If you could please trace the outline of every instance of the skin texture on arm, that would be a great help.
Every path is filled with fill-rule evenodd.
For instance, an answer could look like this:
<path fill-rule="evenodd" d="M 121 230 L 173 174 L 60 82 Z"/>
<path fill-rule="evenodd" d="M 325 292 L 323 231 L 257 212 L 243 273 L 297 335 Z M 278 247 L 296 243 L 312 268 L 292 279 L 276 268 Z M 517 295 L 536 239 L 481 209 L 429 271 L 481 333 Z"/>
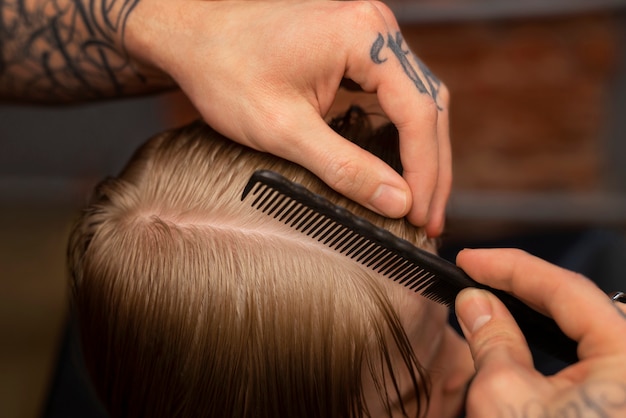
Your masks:
<path fill-rule="evenodd" d="M 136 65 L 122 45 L 127 21 L 139 0 L 128 0 L 118 1 L 106 0 L 91 2 L 84 0 L 5 0 L 0 7 L 0 47 L 2 54 L 0 58 L 0 96 L 5 99 L 23 102 L 58 103 L 126 96 L 174 86 L 169 78 Z"/>
<path fill-rule="evenodd" d="M 392 11 L 382 3 L 367 1 L 338 2 L 150 0 L 7 0 L 0 5 L 0 99 L 50 103 L 119 97 L 159 91 L 177 86 L 185 92 L 207 123 L 226 136 L 245 145 L 285 158 L 311 170 L 332 188 L 371 209 L 390 217 L 407 216 L 416 225 L 425 225 L 429 236 L 437 236 L 443 228 L 445 207 L 451 184 L 451 162 L 448 126 L 448 91 L 407 47 Z M 401 159 L 405 170 L 401 176 L 379 159 L 336 135 L 324 121 L 343 79 L 350 79 L 364 90 L 376 93 L 381 107 L 400 132 Z"/>
<path fill-rule="evenodd" d="M 470 345 L 477 372 L 468 393 L 467 418 L 493 417 L 512 418 L 590 417 L 614 418 L 626 416 L 626 305 L 614 303 L 589 280 L 578 274 L 565 270 L 518 250 L 500 249 L 495 250 L 465 250 L 458 255 L 457 262 L 464 270 L 478 281 L 509 292 L 552 317 L 566 334 L 578 342 L 578 362 L 567 367 L 555 375 L 546 377 L 534 369 L 531 354 L 519 329 L 506 309 L 490 292 L 474 289 L 463 291 L 457 299 L 456 306 L 461 325 Z"/>

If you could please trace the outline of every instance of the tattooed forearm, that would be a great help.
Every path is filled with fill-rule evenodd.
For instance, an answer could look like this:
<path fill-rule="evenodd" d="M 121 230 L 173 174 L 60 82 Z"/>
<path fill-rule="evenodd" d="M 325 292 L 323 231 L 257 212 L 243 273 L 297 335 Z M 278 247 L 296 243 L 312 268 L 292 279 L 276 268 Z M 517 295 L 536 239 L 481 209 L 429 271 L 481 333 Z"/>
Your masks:
<path fill-rule="evenodd" d="M 585 384 L 556 407 L 549 407 L 538 401 L 528 401 L 521 409 L 511 406 L 503 416 L 507 418 L 613 418 L 626 416 L 626 386 L 617 382 L 595 382 Z"/>
<path fill-rule="evenodd" d="M 125 28 L 129 17 L 139 0 L 0 0 L 0 97 L 30 101 L 67 101 L 118 96 L 132 92 L 137 84 L 145 83 L 145 78 L 132 63 L 123 46 Z"/>
<path fill-rule="evenodd" d="M 405 42 L 400 32 L 396 32 L 395 36 L 388 34 L 386 39 L 379 33 L 370 50 L 370 56 L 372 61 L 377 64 L 384 64 L 388 59 L 384 56 L 383 51 L 386 47 L 390 50 L 401 65 L 404 72 L 413 83 L 420 93 L 430 95 L 441 111 L 441 106 L 438 101 L 439 97 L 439 91 L 441 87 L 441 82 L 426 66 L 419 58 L 408 49 L 403 46 Z"/>

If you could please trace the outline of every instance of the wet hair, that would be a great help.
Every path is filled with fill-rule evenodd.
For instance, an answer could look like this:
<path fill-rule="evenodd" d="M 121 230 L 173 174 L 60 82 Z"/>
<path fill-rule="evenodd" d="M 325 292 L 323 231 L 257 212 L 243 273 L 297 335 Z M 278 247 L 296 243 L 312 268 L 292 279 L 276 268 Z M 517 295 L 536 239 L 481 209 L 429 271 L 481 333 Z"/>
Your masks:
<path fill-rule="evenodd" d="M 399 383 L 408 378 L 419 407 L 416 417 L 426 410 L 428 383 L 394 307 L 394 299 L 384 278 L 240 202 L 241 192 L 253 170 L 272 169 L 421 247 L 433 249 L 423 230 L 402 219 L 384 218 L 334 192 L 307 170 L 277 157 L 249 149 L 224 138 L 201 121 L 154 136 L 138 150 L 119 176 L 102 181 L 72 230 L 68 250 L 73 306 L 77 317 L 85 363 L 99 397 L 113 417 L 369 417 L 368 400 L 363 393 L 363 378 L 370 378 L 389 417 L 396 406 L 407 415 Z M 401 169 L 397 149 L 397 131 L 389 125 L 373 131 L 361 109 L 353 108 L 330 123 L 338 132 Z"/>

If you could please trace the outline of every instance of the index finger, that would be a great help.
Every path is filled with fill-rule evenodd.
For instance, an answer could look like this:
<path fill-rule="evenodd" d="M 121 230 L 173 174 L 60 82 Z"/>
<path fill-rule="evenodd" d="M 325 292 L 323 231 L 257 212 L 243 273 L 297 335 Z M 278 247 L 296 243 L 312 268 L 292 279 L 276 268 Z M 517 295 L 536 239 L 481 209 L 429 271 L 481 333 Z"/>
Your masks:
<path fill-rule="evenodd" d="M 357 52 L 349 56 L 346 75 L 367 91 L 376 91 L 381 108 L 398 129 L 400 138 L 400 152 L 403 169 L 403 176 L 410 188 L 413 199 L 408 218 L 415 225 L 425 225 L 429 235 L 438 235 L 443 227 L 444 211 L 451 184 L 451 165 L 447 109 L 449 97 L 446 88 L 408 48 L 393 14 L 385 4 L 372 2 L 379 12 L 384 24 L 377 27 L 377 31 L 373 31 L 369 43 L 369 57 Z M 354 50 L 362 51 L 363 44 Z"/>
<path fill-rule="evenodd" d="M 392 61 L 387 67 L 380 67 L 382 75 L 377 90 L 377 94 L 382 108 L 398 129 L 400 140 L 400 151 L 403 168 L 403 176 L 409 185 L 414 197 L 413 205 L 408 216 L 410 221 L 419 224 L 427 224 L 428 235 L 439 235 L 443 226 L 443 216 L 452 181 L 448 109 L 449 95 L 445 86 L 410 49 L 398 29 L 395 34 L 389 33 L 386 40 L 386 61 Z M 388 64 L 381 61 L 379 56 L 377 64 Z"/>
<path fill-rule="evenodd" d="M 477 281 L 492 287 L 504 290 L 553 317 L 561 329 L 571 338 L 579 342 L 579 354 L 580 358 L 606 354 L 626 350 L 626 322 L 607 296 L 590 280 L 581 275 L 556 266 L 520 250 L 510 249 L 496 249 L 482 250 L 462 250 L 457 257 L 457 264 Z M 612 332 L 606 332 L 609 326 Z"/>

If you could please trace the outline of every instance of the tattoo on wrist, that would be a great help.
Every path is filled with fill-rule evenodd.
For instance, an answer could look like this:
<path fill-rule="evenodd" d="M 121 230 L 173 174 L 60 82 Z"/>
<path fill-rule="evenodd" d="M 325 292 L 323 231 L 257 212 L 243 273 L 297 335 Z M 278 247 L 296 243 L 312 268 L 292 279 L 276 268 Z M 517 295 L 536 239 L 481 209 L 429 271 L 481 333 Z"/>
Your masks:
<path fill-rule="evenodd" d="M 579 418 L 583 417 L 608 418 L 626 416 L 626 385 L 618 382 L 602 381 L 597 381 L 583 385 L 571 396 L 556 408 L 551 408 L 539 401 L 529 401 L 520 409 L 510 405 L 503 417 L 510 418 Z"/>
<path fill-rule="evenodd" d="M 386 38 L 380 33 L 379 33 L 370 50 L 370 58 L 376 64 L 382 64 L 388 61 L 388 54 L 384 53 L 385 48 L 391 50 L 392 54 L 399 62 L 405 74 L 413 83 L 419 92 L 423 94 L 427 94 L 432 97 L 439 110 L 443 109 L 439 102 L 439 91 L 441 88 L 441 82 L 416 55 L 411 52 L 405 44 L 402 34 L 398 31 L 394 36 L 390 32 Z"/>
<path fill-rule="evenodd" d="M 118 96 L 126 93 L 124 84 L 130 79 L 135 83 L 142 83 L 146 80 L 134 67 L 123 46 L 124 36 L 127 21 L 139 0 L 6 0 L 0 4 L 0 95 L 17 99 L 46 101 L 75 100 Z"/>

